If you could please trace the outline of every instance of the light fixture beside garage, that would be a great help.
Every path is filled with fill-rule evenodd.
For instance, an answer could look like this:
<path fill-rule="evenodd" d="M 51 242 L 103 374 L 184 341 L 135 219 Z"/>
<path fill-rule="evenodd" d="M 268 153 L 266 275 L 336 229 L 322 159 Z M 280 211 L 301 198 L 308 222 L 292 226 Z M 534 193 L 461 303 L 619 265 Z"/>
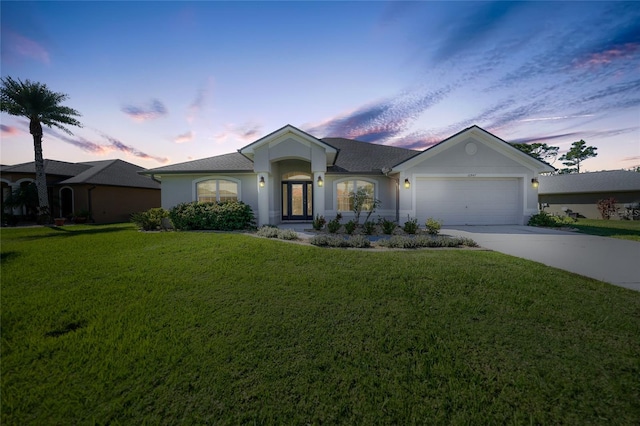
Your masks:
<path fill-rule="evenodd" d="M 533 178 L 531 179 L 532 187 L 534 188 L 538 188 L 539 184 L 539 182 L 537 178 Z"/>
<path fill-rule="evenodd" d="M 409 179 L 407 178 L 405 178 L 404 183 L 404 188 L 409 189 L 411 185 Z"/>
<path fill-rule="evenodd" d="M 261 176 L 259 181 L 259 185 L 260 187 L 264 187 L 265 185 L 265 181 L 264 176 Z"/>

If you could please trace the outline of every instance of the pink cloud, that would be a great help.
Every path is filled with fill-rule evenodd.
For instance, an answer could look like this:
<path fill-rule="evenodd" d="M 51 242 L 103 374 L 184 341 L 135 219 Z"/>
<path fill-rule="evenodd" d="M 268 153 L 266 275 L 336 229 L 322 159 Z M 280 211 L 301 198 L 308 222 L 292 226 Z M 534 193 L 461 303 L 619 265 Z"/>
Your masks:
<path fill-rule="evenodd" d="M 224 131 L 214 136 L 214 139 L 218 142 L 223 142 L 228 139 L 231 138 L 243 141 L 252 141 L 258 138 L 262 133 L 262 126 L 258 124 L 249 122 L 239 125 L 226 125 Z"/>
<path fill-rule="evenodd" d="M 626 43 L 626 44 L 615 46 L 609 49 L 599 52 L 592 53 L 581 59 L 573 63 L 578 68 L 593 68 L 609 64 L 615 61 L 632 57 L 640 48 L 640 43 Z"/>
<path fill-rule="evenodd" d="M 7 44 L 2 48 L 6 48 L 10 54 L 36 60 L 45 64 L 50 64 L 50 57 L 49 53 L 42 45 L 35 41 L 12 31 L 7 31 Z"/>
<path fill-rule="evenodd" d="M 21 132 L 18 128 L 10 126 L 4 125 L 0 125 L 0 132 L 3 138 L 4 137 L 9 137 L 19 135 Z"/>
<path fill-rule="evenodd" d="M 195 135 L 194 131 L 189 131 L 185 133 L 177 136 L 173 139 L 174 142 L 179 144 L 189 142 L 194 139 Z"/>

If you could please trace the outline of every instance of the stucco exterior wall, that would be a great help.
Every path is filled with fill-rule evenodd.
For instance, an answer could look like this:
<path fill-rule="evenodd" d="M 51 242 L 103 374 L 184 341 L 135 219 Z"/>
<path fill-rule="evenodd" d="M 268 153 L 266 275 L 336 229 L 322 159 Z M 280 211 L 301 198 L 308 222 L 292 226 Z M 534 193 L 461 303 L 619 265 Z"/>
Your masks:
<path fill-rule="evenodd" d="M 224 174 L 203 174 L 181 175 L 162 175 L 162 190 L 161 206 L 168 210 L 180 203 L 191 202 L 196 201 L 196 185 L 198 181 L 210 179 L 225 179 L 238 181 L 239 185 L 239 199 L 246 204 L 250 205 L 256 214 L 257 210 L 258 200 L 257 189 L 257 182 L 255 174 L 238 174 L 228 173 Z"/>
<path fill-rule="evenodd" d="M 470 179 L 488 177 L 509 177 L 518 178 L 521 183 L 521 196 L 517 202 L 522 204 L 522 223 L 526 223 L 529 217 L 538 212 L 538 190 L 531 185 L 531 179 L 537 176 L 535 172 L 513 158 L 474 138 L 469 137 L 450 146 L 446 149 L 413 165 L 400 173 L 401 188 L 400 193 L 400 213 L 401 219 L 407 215 L 416 216 L 416 205 L 421 200 L 415 200 L 411 190 L 406 190 L 401 186 L 405 178 L 410 179 L 411 185 L 415 185 L 417 177 L 457 177 Z"/>

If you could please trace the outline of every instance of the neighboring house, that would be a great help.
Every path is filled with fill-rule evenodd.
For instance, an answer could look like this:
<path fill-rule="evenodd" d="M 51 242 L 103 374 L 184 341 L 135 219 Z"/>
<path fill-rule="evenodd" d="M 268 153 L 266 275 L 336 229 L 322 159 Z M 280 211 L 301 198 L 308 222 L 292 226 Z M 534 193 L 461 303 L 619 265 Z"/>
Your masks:
<path fill-rule="evenodd" d="M 349 194 L 360 186 L 381 202 L 372 218 L 383 217 L 403 223 L 408 217 L 417 218 L 422 225 L 429 216 L 441 220 L 447 225 L 478 224 L 523 224 L 538 211 L 538 193 L 533 183 L 540 173 L 555 171 L 553 167 L 522 152 L 490 133 L 476 126 L 469 127 L 424 151 L 420 151 L 338 138 L 317 138 L 290 125 L 285 126 L 232 153 L 148 170 L 141 172 L 162 181 L 162 207 L 169 209 L 182 202 L 224 200 L 239 200 L 253 207 L 258 225 L 298 221 L 310 221 L 318 214 L 330 220 L 340 212 L 347 221 L 352 215 Z"/>
<path fill-rule="evenodd" d="M 145 169 L 130 163 L 118 159 L 110 160 L 76 163 L 48 160 L 44 162 L 52 216 L 70 218 L 82 211 L 89 212 L 92 220 L 96 223 L 107 223 L 128 221 L 133 213 L 160 206 L 160 184 L 146 176 L 141 176 L 138 172 Z M 1 166 L 0 171 L 0 178 L 3 200 L 13 191 L 23 185 L 27 185 L 35 181 L 35 163 L 32 162 L 10 166 Z M 14 214 L 25 214 L 19 209 L 15 209 Z"/>
<path fill-rule="evenodd" d="M 631 204 L 640 203 L 640 172 L 618 170 L 610 171 L 543 176 L 539 177 L 539 201 L 543 209 L 547 212 L 561 215 L 568 212 L 575 216 L 596 219 L 602 218 L 597 206 L 597 201 L 613 197 L 617 201 L 618 213 L 627 214 L 627 206 L 631 211 Z M 615 214 L 610 218 L 615 219 L 620 218 L 620 214 Z M 635 220 L 640 220 L 637 216 Z"/>

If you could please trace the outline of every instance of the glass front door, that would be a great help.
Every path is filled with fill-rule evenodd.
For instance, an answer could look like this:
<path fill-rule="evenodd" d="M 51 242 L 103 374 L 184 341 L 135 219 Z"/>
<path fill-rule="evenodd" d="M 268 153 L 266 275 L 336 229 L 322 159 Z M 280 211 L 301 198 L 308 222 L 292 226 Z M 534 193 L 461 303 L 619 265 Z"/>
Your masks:
<path fill-rule="evenodd" d="M 287 181 L 282 183 L 282 220 L 313 220 L 312 192 L 313 185 L 311 181 Z"/>

